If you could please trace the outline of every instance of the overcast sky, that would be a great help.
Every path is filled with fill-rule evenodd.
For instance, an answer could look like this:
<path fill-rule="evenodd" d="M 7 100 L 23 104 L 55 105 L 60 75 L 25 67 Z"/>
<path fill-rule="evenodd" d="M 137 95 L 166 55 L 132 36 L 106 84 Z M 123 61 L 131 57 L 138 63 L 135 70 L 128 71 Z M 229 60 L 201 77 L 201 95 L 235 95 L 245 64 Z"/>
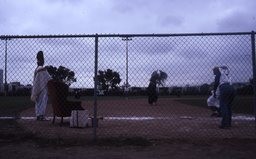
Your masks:
<path fill-rule="evenodd" d="M 255 13 L 256 4 L 256 0 L 0 0 L 0 35 L 25 35 L 52 34 L 80 34 L 113 33 L 117 34 L 130 33 L 175 33 L 220 32 L 245 32 L 255 30 L 256 26 L 256 11 Z"/>
<path fill-rule="evenodd" d="M 250 0 L 89 0 L 0 0 L 0 35 L 38 35 L 73 34 L 137 34 L 182 33 L 249 32 L 256 29 L 256 0 Z M 212 83 L 212 67 L 219 65 L 229 65 L 233 73 L 233 80 L 245 82 L 252 76 L 250 36 L 229 36 L 227 37 L 181 37 L 159 38 L 134 38 L 129 43 L 129 83 L 135 86 L 146 86 L 153 70 L 161 69 L 169 75 L 167 86 L 178 85 Z M 74 70 L 79 81 L 74 84 L 79 87 L 93 86 L 94 63 L 94 39 L 82 39 L 13 39 L 8 42 L 8 82 L 19 81 L 23 84 L 32 83 L 33 70 L 36 66 L 35 55 L 38 50 L 44 50 L 46 65 L 65 66 Z M 122 80 L 121 85 L 125 80 L 125 43 L 120 38 L 100 39 L 99 60 L 99 69 L 103 70 L 109 68 L 120 73 Z M 0 68 L 4 69 L 4 42 L 2 40 L 0 54 L 1 61 Z"/>

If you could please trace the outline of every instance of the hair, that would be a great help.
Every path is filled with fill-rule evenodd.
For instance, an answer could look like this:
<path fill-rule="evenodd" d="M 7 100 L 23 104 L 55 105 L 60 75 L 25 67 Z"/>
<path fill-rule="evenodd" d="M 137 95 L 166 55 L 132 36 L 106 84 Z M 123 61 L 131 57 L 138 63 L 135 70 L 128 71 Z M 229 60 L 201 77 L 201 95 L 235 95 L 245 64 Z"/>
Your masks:
<path fill-rule="evenodd" d="M 219 66 L 218 68 L 217 66 L 213 68 L 213 72 L 215 76 L 216 75 L 220 73 Z"/>
<path fill-rule="evenodd" d="M 43 66 L 44 64 L 44 58 L 43 51 L 39 51 L 37 54 L 36 59 L 37 57 L 37 62 L 38 66 Z"/>

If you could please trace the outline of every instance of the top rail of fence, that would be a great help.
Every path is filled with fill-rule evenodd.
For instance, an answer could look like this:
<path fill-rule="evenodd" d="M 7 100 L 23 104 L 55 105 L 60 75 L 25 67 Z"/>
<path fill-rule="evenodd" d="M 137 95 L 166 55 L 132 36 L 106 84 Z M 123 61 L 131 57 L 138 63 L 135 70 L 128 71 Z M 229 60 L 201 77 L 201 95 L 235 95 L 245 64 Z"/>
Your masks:
<path fill-rule="evenodd" d="M 14 38 L 80 38 L 98 37 L 165 37 L 184 36 L 213 36 L 232 35 L 251 35 L 252 33 L 256 34 L 255 33 L 254 31 L 250 32 L 228 32 L 210 33 L 173 33 L 165 34 L 83 34 L 57 35 L 0 35 L 0 39 L 5 40 L 3 39 Z"/>

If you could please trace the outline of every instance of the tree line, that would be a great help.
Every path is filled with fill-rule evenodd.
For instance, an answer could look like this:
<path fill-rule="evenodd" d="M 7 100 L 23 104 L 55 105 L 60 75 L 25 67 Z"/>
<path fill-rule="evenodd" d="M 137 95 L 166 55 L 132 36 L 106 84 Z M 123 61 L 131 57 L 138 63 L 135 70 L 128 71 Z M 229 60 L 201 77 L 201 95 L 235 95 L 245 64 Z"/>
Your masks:
<path fill-rule="evenodd" d="M 97 76 L 98 80 L 97 89 L 100 91 L 104 91 L 104 95 L 123 95 L 124 88 L 120 84 L 122 80 L 119 73 L 110 69 L 105 70 L 99 70 Z M 163 86 L 159 88 L 159 95 L 174 95 L 178 96 L 183 95 L 209 95 L 212 88 L 213 88 L 213 84 L 208 84 L 206 83 L 199 86 L 191 86 L 187 85 L 183 87 L 174 86 L 172 87 L 163 87 Z M 55 67 L 50 65 L 46 66 L 47 70 L 53 79 L 57 81 L 65 83 L 69 86 L 73 83 L 77 81 L 75 74 L 75 72 L 63 66 Z M 252 95 L 253 93 L 252 80 L 250 80 L 250 84 L 242 85 L 236 89 L 238 95 Z M 146 95 L 147 93 L 146 88 L 136 87 L 131 87 L 128 93 L 130 95 Z M 31 90 L 27 88 L 22 89 L 18 89 L 10 91 L 12 95 L 29 95 Z M 79 92 L 82 95 L 93 95 L 93 89 L 87 89 Z M 166 79 L 167 75 L 165 72 L 159 71 L 162 72 L 162 76 L 159 76 L 159 82 L 161 78 Z M 163 85 L 160 81 L 158 86 Z M 156 73 L 155 70 L 152 75 Z"/>

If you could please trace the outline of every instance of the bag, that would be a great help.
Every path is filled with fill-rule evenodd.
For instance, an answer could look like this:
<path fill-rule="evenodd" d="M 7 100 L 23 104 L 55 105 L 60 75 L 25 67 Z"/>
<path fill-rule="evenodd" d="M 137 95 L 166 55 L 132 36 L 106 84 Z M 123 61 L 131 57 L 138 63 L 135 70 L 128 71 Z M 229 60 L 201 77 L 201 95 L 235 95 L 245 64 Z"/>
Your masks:
<path fill-rule="evenodd" d="M 88 123 L 89 114 L 88 114 L 87 110 L 72 110 L 70 120 L 70 127 L 77 128 L 83 128 L 87 127 Z"/>
<path fill-rule="evenodd" d="M 211 95 L 207 100 L 207 105 L 210 106 L 214 106 L 218 108 L 220 107 L 219 102 L 219 101 L 216 97 L 215 99 L 213 95 Z"/>

